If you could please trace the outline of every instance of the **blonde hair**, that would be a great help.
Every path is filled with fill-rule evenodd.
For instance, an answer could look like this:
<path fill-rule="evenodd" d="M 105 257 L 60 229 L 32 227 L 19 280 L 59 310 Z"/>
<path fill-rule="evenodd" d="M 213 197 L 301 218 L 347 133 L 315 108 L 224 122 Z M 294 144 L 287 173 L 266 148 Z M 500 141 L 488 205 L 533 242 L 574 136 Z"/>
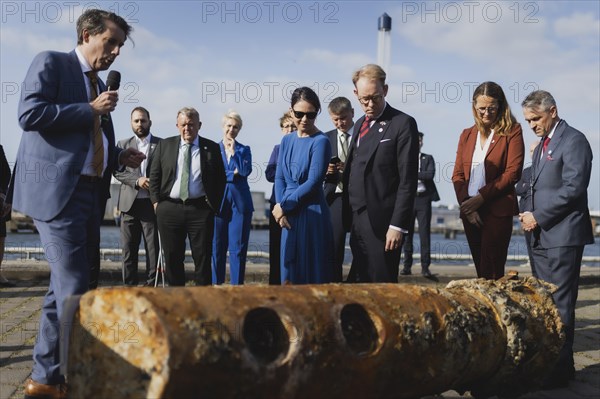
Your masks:
<path fill-rule="evenodd" d="M 364 77 L 373 80 L 379 80 L 383 86 L 385 85 L 386 75 L 385 71 L 377 64 L 367 64 L 358 70 L 353 73 L 352 80 L 353 84 L 356 86 L 357 81 L 362 77 Z"/>
<path fill-rule="evenodd" d="M 511 110 L 504 93 L 501 87 L 495 82 L 488 81 L 481 84 L 474 90 L 472 105 L 472 110 L 476 126 L 480 132 L 486 132 L 481 116 L 476 108 L 476 101 L 481 96 L 486 96 L 492 98 L 498 102 L 497 118 L 494 124 L 491 128 L 494 129 L 494 134 L 502 136 L 509 135 L 513 127 L 517 123 L 516 119 L 512 114 Z"/>
<path fill-rule="evenodd" d="M 236 121 L 239 126 L 240 131 L 241 130 L 243 123 L 240 114 L 233 110 L 230 110 L 223 116 L 222 120 L 222 124 L 226 124 L 225 123 L 228 119 L 232 119 Z"/>

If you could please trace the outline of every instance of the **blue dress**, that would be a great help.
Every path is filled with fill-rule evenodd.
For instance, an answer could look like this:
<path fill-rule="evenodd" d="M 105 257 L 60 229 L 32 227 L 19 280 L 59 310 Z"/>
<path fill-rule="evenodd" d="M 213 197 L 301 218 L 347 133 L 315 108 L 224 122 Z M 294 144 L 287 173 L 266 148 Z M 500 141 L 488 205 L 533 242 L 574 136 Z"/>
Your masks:
<path fill-rule="evenodd" d="M 284 136 L 281 142 L 275 181 L 275 190 L 276 200 L 282 208 L 292 229 L 282 229 L 281 248 L 281 281 L 296 284 L 331 283 L 333 271 L 333 260 L 332 253 L 333 237 L 330 213 L 323 191 L 323 182 L 331 155 L 331 146 L 328 138 L 320 131 L 309 137 L 300 137 L 295 133 Z"/>

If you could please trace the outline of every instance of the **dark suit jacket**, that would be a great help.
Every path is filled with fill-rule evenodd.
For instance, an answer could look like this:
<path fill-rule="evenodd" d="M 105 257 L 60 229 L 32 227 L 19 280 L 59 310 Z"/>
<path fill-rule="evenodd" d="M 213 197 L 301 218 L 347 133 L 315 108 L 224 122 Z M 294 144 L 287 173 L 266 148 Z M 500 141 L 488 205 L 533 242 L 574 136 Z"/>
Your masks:
<path fill-rule="evenodd" d="M 439 201 L 440 199 L 434 180 L 435 172 L 435 162 L 433 156 L 428 154 L 420 153 L 420 167 L 418 173 L 418 179 L 422 181 L 425 186 L 425 192 L 418 198 L 426 198 L 430 201 Z"/>
<path fill-rule="evenodd" d="M 275 177 L 276 173 L 279 150 L 280 144 L 276 144 L 273 149 L 265 171 L 266 178 L 268 182 L 275 183 Z M 276 205 L 275 193 L 275 189 L 273 184 L 271 195 L 269 201 L 271 205 Z"/>
<path fill-rule="evenodd" d="M 534 232 L 534 237 L 538 238 L 543 248 L 549 248 L 567 246 L 579 246 L 594 243 L 588 205 L 587 190 L 590 178 L 592 166 L 592 151 L 584 134 L 571 127 L 564 121 L 560 121 L 548 146 L 546 155 L 540 160 L 540 152 L 543 148 L 539 144 L 533 154 L 532 181 L 533 215 L 539 226 Z"/>
<path fill-rule="evenodd" d="M 139 188 L 135 186 L 137 181 L 141 176 L 140 167 L 136 168 L 126 167 L 123 171 L 114 171 L 114 177 L 122 183 L 120 189 L 118 201 L 118 209 L 123 212 L 128 212 L 133 204 L 137 196 Z M 149 176 L 153 154 L 155 149 L 161 139 L 153 135 L 151 137 L 146 163 L 146 176 Z M 121 140 L 117 143 L 117 147 L 124 149 L 131 147 L 138 149 L 137 146 L 136 136 L 129 137 L 131 138 Z"/>
<path fill-rule="evenodd" d="M 362 177 L 362 187 L 349 187 L 348 183 L 349 177 L 352 172 L 352 157 L 355 150 L 360 128 L 364 120 L 364 115 L 356 122 L 349 149 L 348 159 L 343 176 L 343 180 L 345 188 L 343 196 L 343 207 L 344 227 L 349 230 L 352 222 L 352 211 L 349 201 L 349 190 L 364 190 L 369 218 L 374 234 L 384 239 L 390 224 L 408 231 L 413 221 L 412 217 L 416 192 L 418 159 L 418 130 L 416 122 L 412 117 L 392 107 L 388 104 L 383 113 L 374 123 L 367 134 L 374 136 L 370 138 L 377 141 L 370 148 L 369 159 Z"/>
<path fill-rule="evenodd" d="M 524 146 L 521 128 L 520 124 L 515 124 L 510 134 L 504 136 L 494 135 L 484 161 L 485 165 L 486 183 L 479 191 L 484 200 L 484 205 L 479 209 L 484 212 L 488 211 L 497 217 L 518 215 L 518 206 L 514 186 L 521 176 L 524 158 Z M 460 135 L 452 179 L 457 199 L 459 204 L 469 198 L 468 190 L 473 154 L 477 140 L 478 129 L 476 125 L 466 129 Z"/>
<path fill-rule="evenodd" d="M 153 160 L 150 171 L 150 196 L 152 203 L 157 203 L 168 198 L 171 190 L 176 179 L 177 167 L 177 160 L 181 136 L 174 136 L 161 140 L 156 147 L 153 156 Z M 226 179 L 225 172 L 218 144 L 206 138 L 199 137 L 200 156 L 201 164 L 201 177 L 207 199 L 208 204 L 214 213 L 219 213 L 224 193 Z"/>
<path fill-rule="evenodd" d="M 88 149 L 91 144 L 90 136 L 94 123 L 94 115 L 87 96 L 83 74 L 75 51 L 64 53 L 47 51 L 39 54 L 34 58 L 25 78 L 18 109 L 19 124 L 24 131 L 18 151 L 13 190 L 13 208 L 41 221 L 48 221 L 58 215 L 72 195 L 79 180 Z M 112 171 L 117 168 L 120 150 L 116 148 L 112 122 L 109 116 L 107 121 L 102 123 L 102 129 L 108 141 L 108 163 L 103 180 L 102 199 L 108 198 Z M 106 86 L 99 80 L 100 91 L 106 91 Z M 40 207 L 40 198 L 45 202 Z"/>
<path fill-rule="evenodd" d="M 342 173 L 336 173 L 332 175 L 326 175 L 324 186 L 324 191 L 327 202 L 329 206 L 333 202 L 336 189 L 338 183 L 342 178 Z M 339 156 L 338 149 L 338 136 L 337 129 L 334 129 L 324 134 L 329 138 L 332 150 L 332 157 Z M 352 140 L 352 136 L 350 136 L 348 146 L 350 148 Z M 351 134 L 350 130 L 348 133 Z"/>
<path fill-rule="evenodd" d="M 0 143 L 0 193 L 6 194 L 11 177 L 11 173 L 9 165 L 2 146 Z"/>
<path fill-rule="evenodd" d="M 527 166 L 529 167 L 524 168 L 522 172 L 521 178 L 515 186 L 515 191 L 519 199 L 519 208 L 520 212 L 531 211 L 533 206 L 531 198 L 531 181 L 532 171 L 531 166 Z"/>

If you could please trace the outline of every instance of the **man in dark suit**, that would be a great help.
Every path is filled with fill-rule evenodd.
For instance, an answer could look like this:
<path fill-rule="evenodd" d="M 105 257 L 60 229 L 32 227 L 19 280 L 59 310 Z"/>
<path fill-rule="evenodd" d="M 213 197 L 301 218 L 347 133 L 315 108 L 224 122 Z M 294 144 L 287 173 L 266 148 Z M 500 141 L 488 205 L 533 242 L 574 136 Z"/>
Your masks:
<path fill-rule="evenodd" d="M 556 285 L 558 289 L 552 294 L 566 330 L 566 339 L 555 368 L 544 383 L 544 388 L 568 387 L 569 380 L 574 379 L 574 368 L 573 349 L 576 301 L 578 294 L 579 277 L 584 245 L 594 243 L 591 221 L 588 206 L 587 190 L 592 168 L 592 151 L 584 134 L 570 126 L 559 117 L 555 100 L 549 92 L 538 90 L 528 95 L 522 103 L 524 118 L 534 132 L 541 140 L 533 154 L 531 187 L 532 193 L 532 211 L 519 214 L 524 231 L 533 231 L 532 250 L 536 272 L 539 278 Z"/>
<path fill-rule="evenodd" d="M 330 141 L 332 152 L 332 160 L 337 162 L 330 162 L 327 172 L 324 185 L 324 191 L 327 203 L 329 205 L 333 227 L 334 249 L 333 247 L 334 259 L 333 282 L 341 282 L 345 249 L 346 235 L 347 231 L 344 227 L 342 215 L 342 200 L 343 188 L 342 177 L 349 150 L 352 129 L 354 124 L 353 120 L 354 116 L 354 110 L 349 100 L 344 97 L 337 97 L 332 100 L 328 107 L 329 115 L 335 127 L 336 128 L 326 133 Z M 356 281 L 356 274 L 354 269 L 349 274 L 349 280 Z"/>
<path fill-rule="evenodd" d="M 127 286 L 138 286 L 138 253 L 140 242 L 143 235 L 146 257 L 146 280 L 144 285 L 152 286 L 155 280 L 157 268 L 159 245 L 155 213 L 149 196 L 149 175 L 153 152 L 161 139 L 150 134 L 150 128 L 152 124 L 148 110 L 142 107 L 135 107 L 131 114 L 131 126 L 134 133 L 133 137 L 119 141 L 117 145 L 121 149 L 134 148 L 144 153 L 147 159 L 137 168 L 127 168 L 123 171 L 114 171 L 114 177 L 122 183 L 118 200 L 118 209 L 121 213 L 121 234 L 123 265 L 123 283 Z"/>
<path fill-rule="evenodd" d="M 77 21 L 78 44 L 72 53 L 42 52 L 35 57 L 25 77 L 18 111 L 19 123 L 24 131 L 18 152 L 13 187 L 13 207 L 33 218 L 50 266 L 50 286 L 43 303 L 38 337 L 33 352 L 34 363 L 32 375 L 25 388 L 25 397 L 64 397 L 66 393 L 65 379 L 59 368 L 58 338 L 64 299 L 70 296 L 82 294 L 87 291 L 93 259 L 98 253 L 100 238 L 100 224 L 113 170 L 122 166 L 138 167 L 145 156 L 135 149 L 119 150 L 115 145 L 114 132 L 109 113 L 115 109 L 118 98 L 118 91 L 106 91 L 106 86 L 97 77 L 97 72 L 108 69 L 118 55 L 132 28 L 125 21 L 114 13 L 93 9 L 84 12 Z"/>
<path fill-rule="evenodd" d="M 343 181 L 346 188 L 343 195 L 344 221 L 346 228 L 351 228 L 350 244 L 353 256 L 353 265 L 356 269 L 361 282 L 397 282 L 401 247 L 404 234 L 408 233 L 412 220 L 414 201 L 417 186 L 418 146 L 418 131 L 416 121 L 410 116 L 391 107 L 385 100 L 389 86 L 385 83 L 386 75 L 382 68 L 370 63 L 353 74 L 354 91 L 365 114 L 356 123 L 344 172 Z"/>
<path fill-rule="evenodd" d="M 214 216 L 219 211 L 223 198 L 226 181 L 225 171 L 218 144 L 198 135 L 201 125 L 199 114 L 195 109 L 186 107 L 178 111 L 176 125 L 181 135 L 163 139 L 156 147 L 150 171 L 150 197 L 156 212 L 159 232 L 165 257 L 167 282 L 172 286 L 185 286 L 185 272 L 184 268 L 186 241 L 188 236 L 195 267 L 195 284 L 200 285 L 210 285 L 212 281 L 211 262 L 214 227 Z"/>
<path fill-rule="evenodd" d="M 429 268 L 431 262 L 430 237 L 431 232 L 432 202 L 441 200 L 434 182 L 435 170 L 435 163 L 434 158 L 430 155 L 419 152 L 418 178 L 413 217 L 408 233 L 404 241 L 404 259 L 403 268 L 400 273 L 402 275 L 410 275 L 413 261 L 413 247 L 414 225 L 415 219 L 418 221 L 419 231 L 421 259 L 421 274 L 427 278 L 434 278 Z M 424 134 L 419 131 L 419 148 L 422 148 Z"/>
<path fill-rule="evenodd" d="M 531 165 L 523 169 L 521 178 L 515 186 L 515 193 L 520 197 L 519 202 L 519 209 L 521 213 L 533 210 L 532 209 L 531 183 L 532 169 Z M 530 266 L 534 277 L 539 278 L 535 269 L 531 245 L 532 231 L 524 231 L 524 235 L 525 237 Z M 538 146 L 539 142 L 537 141 L 532 143 L 529 150 L 531 159 L 533 160 L 533 154 L 536 147 Z"/>

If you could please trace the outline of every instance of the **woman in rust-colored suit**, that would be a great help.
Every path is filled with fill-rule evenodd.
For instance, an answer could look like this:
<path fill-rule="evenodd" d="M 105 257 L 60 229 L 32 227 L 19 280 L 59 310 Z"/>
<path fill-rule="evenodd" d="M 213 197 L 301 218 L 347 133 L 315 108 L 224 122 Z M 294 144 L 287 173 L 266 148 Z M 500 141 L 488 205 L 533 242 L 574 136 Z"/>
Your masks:
<path fill-rule="evenodd" d="M 513 215 L 518 215 L 518 205 L 514 187 L 521 175 L 524 158 L 524 146 L 521 127 L 512 114 L 502 88 L 494 82 L 485 82 L 478 86 L 473 95 L 472 109 L 476 125 L 464 130 L 460 136 L 452 179 L 460 210 L 466 236 L 479 278 L 498 279 L 503 276 L 513 225 Z"/>

